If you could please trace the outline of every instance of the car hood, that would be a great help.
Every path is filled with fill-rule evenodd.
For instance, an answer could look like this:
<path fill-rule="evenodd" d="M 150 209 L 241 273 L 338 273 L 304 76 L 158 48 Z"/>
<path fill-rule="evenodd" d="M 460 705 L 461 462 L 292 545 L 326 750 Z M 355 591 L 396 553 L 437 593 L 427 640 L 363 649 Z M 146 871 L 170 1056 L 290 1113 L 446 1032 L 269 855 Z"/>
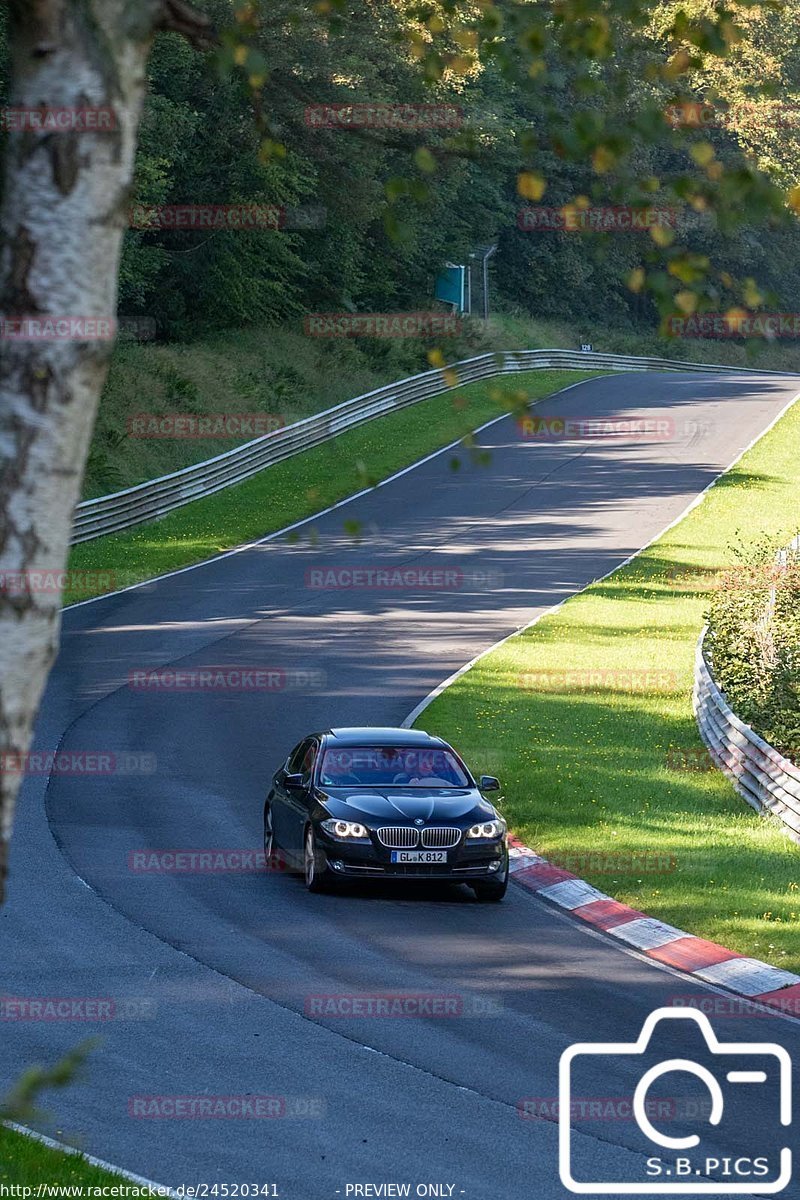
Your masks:
<path fill-rule="evenodd" d="M 420 819 L 425 821 L 446 822 L 470 817 L 476 820 L 489 820 L 495 816 L 495 810 L 476 789 L 410 789 L 394 788 L 380 789 L 360 787 L 325 788 L 319 798 L 332 815 L 339 819 L 365 818 L 366 824 L 378 820 L 392 823 Z"/>

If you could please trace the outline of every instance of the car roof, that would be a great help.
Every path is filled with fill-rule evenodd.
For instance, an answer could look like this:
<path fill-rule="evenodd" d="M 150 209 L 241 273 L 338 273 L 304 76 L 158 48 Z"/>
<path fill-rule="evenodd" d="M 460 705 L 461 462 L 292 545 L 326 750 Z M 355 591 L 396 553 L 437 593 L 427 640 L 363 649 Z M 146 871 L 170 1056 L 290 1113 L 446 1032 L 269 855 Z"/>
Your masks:
<path fill-rule="evenodd" d="M 365 726 L 367 727 L 350 727 L 331 729 L 326 732 L 325 736 L 341 745 L 378 746 L 415 746 L 426 745 L 447 746 L 444 740 L 421 730 L 415 730 L 404 728 Z"/>

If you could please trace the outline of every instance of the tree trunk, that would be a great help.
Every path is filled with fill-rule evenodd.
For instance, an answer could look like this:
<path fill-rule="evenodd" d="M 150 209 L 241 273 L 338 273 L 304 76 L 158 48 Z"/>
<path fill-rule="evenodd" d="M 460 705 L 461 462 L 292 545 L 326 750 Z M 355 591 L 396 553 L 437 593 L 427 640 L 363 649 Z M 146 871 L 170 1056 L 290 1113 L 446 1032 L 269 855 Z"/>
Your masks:
<path fill-rule="evenodd" d="M 10 129 L 0 226 L 3 235 L 0 256 L 0 595 L 0 904 L 3 899 L 15 800 L 21 777 L 10 758 L 29 750 L 34 719 L 55 653 L 60 625 L 60 592 L 45 575 L 65 568 L 72 523 L 97 408 L 113 344 L 119 259 L 127 206 L 131 196 L 136 141 L 146 82 L 146 63 L 154 30 L 166 7 L 154 0 L 17 0 L 12 4 Z M 13 110 L 99 110 L 82 121 L 100 128 L 79 128 L 81 118 L 60 118 L 61 128 L 18 128 L 31 120 Z M 52 329 L 43 324 L 46 317 L 82 319 L 76 327 Z M 94 328 L 84 319 L 99 318 Z"/>

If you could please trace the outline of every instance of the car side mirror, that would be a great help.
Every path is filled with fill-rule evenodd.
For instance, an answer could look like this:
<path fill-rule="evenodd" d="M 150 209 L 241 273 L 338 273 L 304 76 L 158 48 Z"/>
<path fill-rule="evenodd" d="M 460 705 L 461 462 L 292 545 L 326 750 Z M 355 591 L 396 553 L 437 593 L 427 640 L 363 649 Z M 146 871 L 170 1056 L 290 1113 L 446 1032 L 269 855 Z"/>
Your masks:
<path fill-rule="evenodd" d="M 480 777 L 479 788 L 482 791 L 495 791 L 500 790 L 500 781 L 495 777 L 484 775 Z"/>
<path fill-rule="evenodd" d="M 304 785 L 302 773 L 287 773 L 284 778 L 284 785 L 288 788 L 301 789 Z"/>

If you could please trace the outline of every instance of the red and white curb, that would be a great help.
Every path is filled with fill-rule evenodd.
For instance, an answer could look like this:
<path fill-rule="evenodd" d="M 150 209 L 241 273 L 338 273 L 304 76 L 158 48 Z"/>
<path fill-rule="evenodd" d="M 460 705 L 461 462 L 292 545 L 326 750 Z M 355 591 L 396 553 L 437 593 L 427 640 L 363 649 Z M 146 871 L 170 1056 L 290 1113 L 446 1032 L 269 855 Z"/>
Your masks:
<path fill-rule="evenodd" d="M 515 883 L 633 948 L 647 957 L 688 974 L 697 979 L 726 989 L 753 1002 L 773 1007 L 791 1015 L 800 1016 L 800 976 L 755 959 L 745 957 L 714 943 L 664 923 L 611 898 L 580 878 L 548 861 L 511 835 L 509 841 L 510 874 Z"/>

